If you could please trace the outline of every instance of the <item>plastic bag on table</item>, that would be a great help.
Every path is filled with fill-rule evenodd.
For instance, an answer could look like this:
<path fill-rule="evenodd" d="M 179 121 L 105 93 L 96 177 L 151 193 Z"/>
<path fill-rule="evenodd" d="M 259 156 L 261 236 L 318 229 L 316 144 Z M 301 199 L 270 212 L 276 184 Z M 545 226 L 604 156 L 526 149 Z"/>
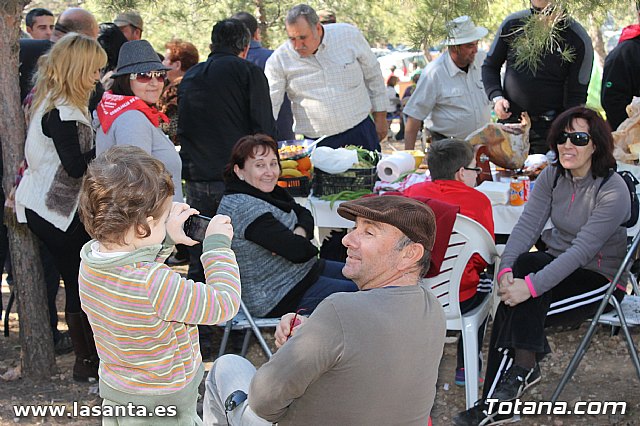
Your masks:
<path fill-rule="evenodd" d="M 356 150 L 350 150 L 343 148 L 334 149 L 329 147 L 317 147 L 310 156 L 314 167 L 331 174 L 342 173 L 346 171 L 359 161 Z"/>

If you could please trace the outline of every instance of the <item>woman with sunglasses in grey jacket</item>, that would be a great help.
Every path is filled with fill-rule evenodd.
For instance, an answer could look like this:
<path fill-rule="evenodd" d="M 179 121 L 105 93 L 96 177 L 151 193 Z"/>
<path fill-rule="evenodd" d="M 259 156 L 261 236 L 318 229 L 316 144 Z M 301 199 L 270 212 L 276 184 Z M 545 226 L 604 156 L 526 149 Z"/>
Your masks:
<path fill-rule="evenodd" d="M 501 259 L 497 290 L 501 300 L 494 319 L 483 396 L 477 405 L 454 418 L 455 425 L 477 425 L 489 418 L 488 424 L 509 419 L 514 414 L 498 414 L 496 402 L 491 407 L 487 400 L 512 401 L 520 397 L 525 390 L 542 379 L 538 363 L 550 350 L 543 328 L 551 325 L 576 324 L 594 314 L 626 252 L 626 228 L 623 224 L 630 218 L 631 205 L 626 182 L 613 170 L 617 166 L 613 154 L 613 140 L 610 128 L 596 112 L 584 107 L 574 107 L 561 114 L 554 122 L 548 136 L 549 145 L 558 160 L 540 174 L 522 215 L 511 233 Z M 529 252 L 540 236 L 547 248 L 543 251 Z M 625 289 L 620 287 L 614 294 L 620 301 Z M 550 219 L 551 229 L 544 229 Z"/>

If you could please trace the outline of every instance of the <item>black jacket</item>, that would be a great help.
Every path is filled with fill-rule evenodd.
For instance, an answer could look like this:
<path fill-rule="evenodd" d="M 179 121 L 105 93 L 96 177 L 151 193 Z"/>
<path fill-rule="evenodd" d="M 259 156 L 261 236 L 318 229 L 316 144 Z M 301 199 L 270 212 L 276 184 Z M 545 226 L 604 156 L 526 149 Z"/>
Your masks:
<path fill-rule="evenodd" d="M 557 114 L 573 106 L 585 104 L 593 61 L 593 52 L 591 40 L 582 26 L 570 18 L 565 29 L 561 30 L 560 45 L 572 47 L 575 58 L 570 62 L 563 60 L 557 50 L 543 55 L 540 65 L 535 74 L 528 67 L 516 68 L 514 62 L 514 51 L 511 45 L 512 37 L 531 14 L 531 9 L 510 14 L 502 23 L 482 67 L 482 78 L 487 96 L 491 99 L 502 95 L 510 102 L 513 115 L 518 117 L 523 110 L 535 117 L 554 110 Z M 503 88 L 500 73 L 501 67 L 506 60 L 506 69 Z"/>
<path fill-rule="evenodd" d="M 20 86 L 21 102 L 23 102 L 27 95 L 32 91 L 34 84 L 34 77 L 37 70 L 37 63 L 40 57 L 48 52 L 54 44 L 48 40 L 20 39 L 19 42 L 20 49 L 19 54 L 19 82 Z M 102 84 L 98 82 L 94 91 L 93 91 L 89 101 L 89 110 L 92 114 L 102 97 L 104 90 Z"/>
<path fill-rule="evenodd" d="M 19 54 L 19 65 L 21 102 L 33 88 L 33 77 L 37 67 L 38 58 L 47 53 L 53 44 L 48 40 L 20 39 L 19 44 L 20 49 Z"/>
<path fill-rule="evenodd" d="M 635 38 L 623 41 L 610 52 L 606 58 L 604 66 L 601 93 L 601 103 L 607 115 L 607 120 L 614 131 L 627 117 L 626 106 L 631 103 L 633 96 L 640 96 L 640 36 Z"/>
<path fill-rule="evenodd" d="M 260 132 L 276 138 L 275 122 L 272 112 L 268 82 L 262 70 L 252 63 L 221 49 L 209 55 L 208 60 L 193 67 L 185 74 L 178 90 L 178 123 L 177 136 L 181 145 L 181 155 L 183 159 L 183 176 L 186 180 L 197 181 L 222 181 L 223 168 L 229 160 L 232 147 L 241 137 Z"/>

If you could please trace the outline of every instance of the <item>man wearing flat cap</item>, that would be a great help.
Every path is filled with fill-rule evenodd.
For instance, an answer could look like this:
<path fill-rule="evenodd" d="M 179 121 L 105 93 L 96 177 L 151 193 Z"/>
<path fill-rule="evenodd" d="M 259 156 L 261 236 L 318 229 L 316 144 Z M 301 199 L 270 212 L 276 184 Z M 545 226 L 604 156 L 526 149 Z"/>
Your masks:
<path fill-rule="evenodd" d="M 142 38 L 143 26 L 143 22 L 142 18 L 138 12 L 134 11 L 127 11 L 117 15 L 113 22 L 118 26 L 129 42 L 130 41 L 135 40 L 139 40 Z"/>
<path fill-rule="evenodd" d="M 447 51 L 430 63 L 421 75 L 416 88 L 403 111 L 408 116 L 405 128 L 405 149 L 411 149 L 415 147 L 416 136 L 422 125 L 422 121 L 428 117 L 432 120 L 429 129 L 434 141 L 453 137 L 462 139 L 491 121 L 491 105 L 485 94 L 481 76 L 481 68 L 486 53 L 477 50 L 479 41 L 489 33 L 486 28 L 475 25 L 469 16 L 461 16 L 447 23 L 448 37 L 444 42 L 448 47 Z"/>
<path fill-rule="evenodd" d="M 435 217 L 432 210 L 422 202 L 399 196 L 381 196 L 342 203 L 337 210 L 340 215 L 355 222 L 355 227 L 343 240 L 348 256 L 342 273 L 356 283 L 361 291 L 350 293 L 337 293 L 324 300 L 309 318 L 299 317 L 299 325 L 292 314 L 284 315 L 276 331 L 276 345 L 280 348 L 271 359 L 257 370 L 245 359 L 234 355 L 226 355 L 216 360 L 207 379 L 204 406 L 204 425 L 225 424 L 224 401 L 237 390 L 246 392 L 249 398 L 227 413 L 230 425 L 269 425 L 276 422 L 280 425 L 357 425 L 390 424 L 426 425 L 435 396 L 435 387 L 445 334 L 444 313 L 437 299 L 418 282 L 428 268 L 435 237 Z"/>

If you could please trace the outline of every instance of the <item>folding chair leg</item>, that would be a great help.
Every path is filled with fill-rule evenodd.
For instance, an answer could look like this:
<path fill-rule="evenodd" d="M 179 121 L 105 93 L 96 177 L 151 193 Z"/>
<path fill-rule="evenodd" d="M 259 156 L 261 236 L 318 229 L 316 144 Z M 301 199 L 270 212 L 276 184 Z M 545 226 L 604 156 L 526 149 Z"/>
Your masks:
<path fill-rule="evenodd" d="M 242 299 L 240 302 L 242 311 L 246 316 L 249 323 L 259 343 L 268 359 L 272 358 L 272 353 L 268 345 L 264 339 L 260 331 L 259 327 L 258 327 L 249 313 Z"/>
<path fill-rule="evenodd" d="M 228 320 L 225 326 L 224 332 L 220 346 L 218 357 L 220 357 L 225 354 L 226 348 L 231 331 L 232 327 L 232 320 Z"/>
<path fill-rule="evenodd" d="M 636 370 L 639 380 L 640 378 L 640 360 L 628 327 L 625 316 L 622 312 L 622 309 L 617 299 L 613 298 L 613 302 L 619 316 L 621 324 L 621 329 L 623 330 L 627 344 L 629 352 Z"/>
<path fill-rule="evenodd" d="M 583 338 L 579 346 L 571 360 L 551 398 L 552 403 L 555 403 L 558 399 L 562 391 L 575 372 L 579 364 L 586 353 L 598 325 L 597 320 L 602 313 L 599 309 L 597 314 L 592 321 L 587 332 Z M 602 306 L 607 299 L 609 298 L 605 296 L 601 305 Z"/>
<path fill-rule="evenodd" d="M 248 350 L 251 334 L 250 330 L 245 330 L 245 332 L 243 340 L 243 344 L 241 352 L 241 357 L 246 357 Z"/>
<path fill-rule="evenodd" d="M 630 263 L 640 243 L 640 233 L 635 236 L 633 241 L 624 258 L 597 310 L 592 320 L 588 330 L 571 360 L 550 400 L 555 403 L 558 399 L 562 391 L 575 372 L 578 366 L 589 347 L 596 330 L 600 318 L 611 299 L 620 318 L 622 328 L 623 328 L 631 356 L 640 379 L 640 363 L 623 314 L 620 305 L 614 297 L 612 300 L 612 295 L 623 274 L 629 270 Z"/>

